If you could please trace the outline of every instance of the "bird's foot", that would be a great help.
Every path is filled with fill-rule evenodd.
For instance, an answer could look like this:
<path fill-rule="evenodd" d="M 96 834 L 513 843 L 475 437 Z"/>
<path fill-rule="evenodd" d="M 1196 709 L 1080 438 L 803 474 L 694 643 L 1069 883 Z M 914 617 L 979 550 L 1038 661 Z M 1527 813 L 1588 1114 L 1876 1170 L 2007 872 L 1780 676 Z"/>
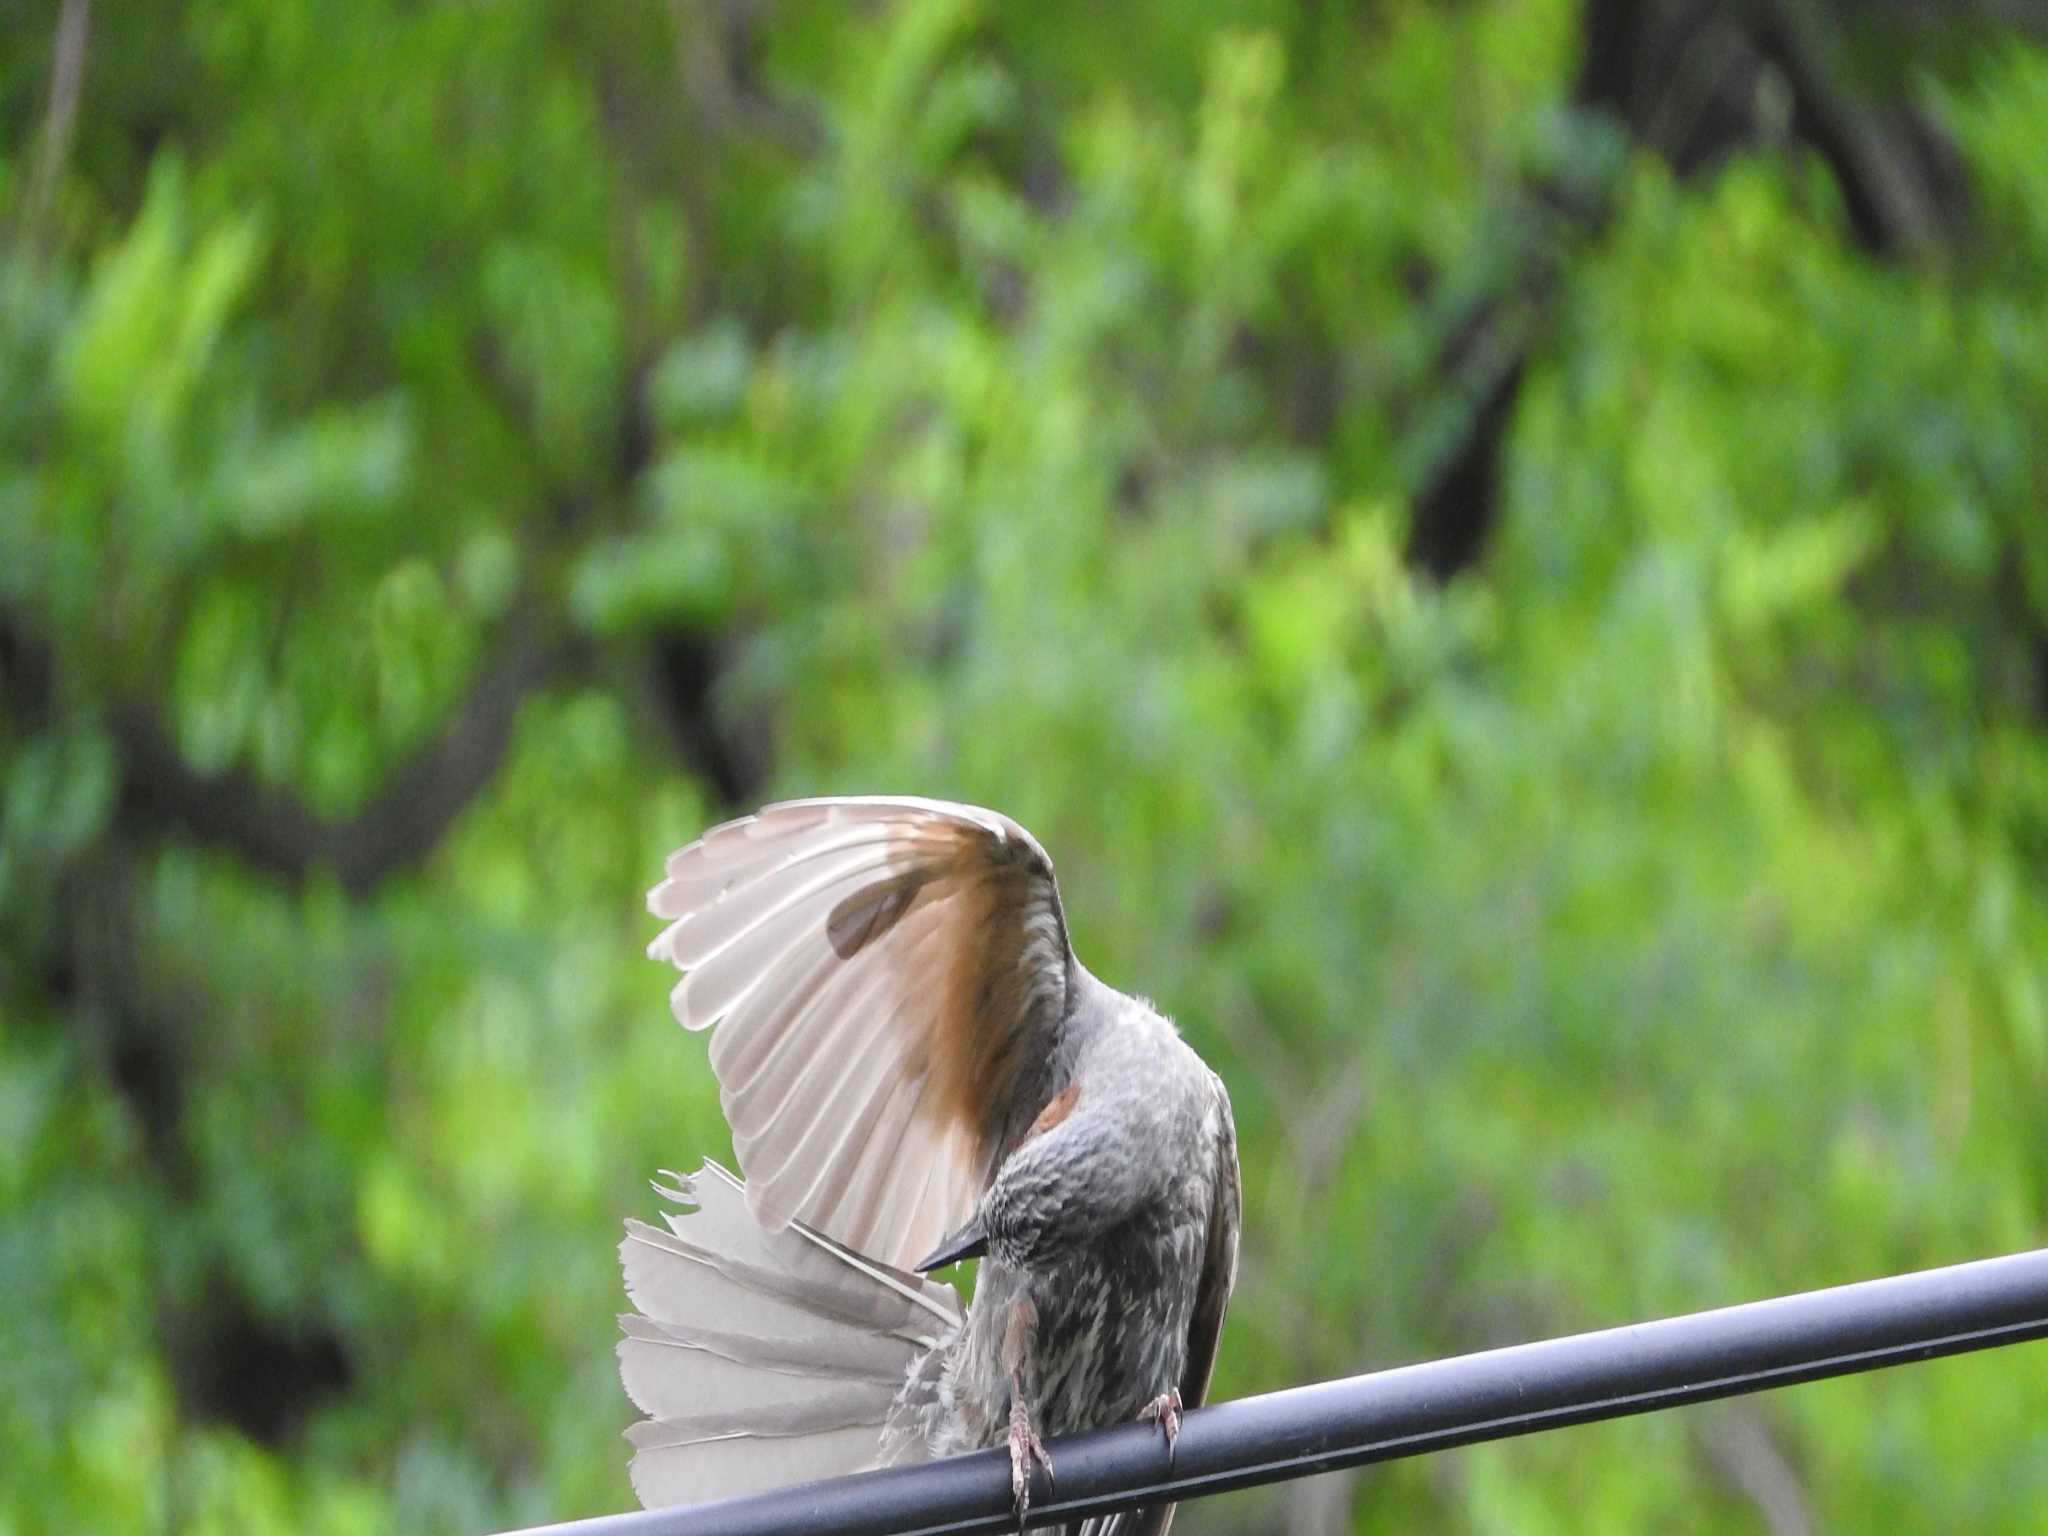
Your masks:
<path fill-rule="evenodd" d="M 1180 1431 L 1183 1402 L 1178 1390 L 1174 1389 L 1157 1397 L 1140 1409 L 1138 1419 L 1156 1422 L 1165 1435 L 1170 1467 L 1173 1462 L 1176 1443 Z"/>
<path fill-rule="evenodd" d="M 1053 1466 L 1048 1451 L 1032 1426 L 1029 1415 L 1020 1397 L 1012 1396 L 1008 1440 L 1011 1462 L 1011 1480 L 1014 1508 L 1020 1533 L 1023 1529 L 1030 1504 L 1030 1479 L 1031 1463 L 1034 1459 L 1045 1471 L 1049 1490 L 1052 1486 Z"/>

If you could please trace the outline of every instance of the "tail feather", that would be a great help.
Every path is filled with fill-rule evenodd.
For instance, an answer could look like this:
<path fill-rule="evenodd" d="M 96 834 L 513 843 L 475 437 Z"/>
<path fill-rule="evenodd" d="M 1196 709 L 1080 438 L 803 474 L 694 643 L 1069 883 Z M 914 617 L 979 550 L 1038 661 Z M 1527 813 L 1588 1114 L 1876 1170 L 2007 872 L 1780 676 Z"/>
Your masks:
<path fill-rule="evenodd" d="M 668 1231 L 630 1220 L 620 1250 L 628 1295 L 640 1311 L 621 1317 L 620 1368 L 625 1390 L 649 1419 L 629 1429 L 634 1489 L 648 1507 L 714 1498 L 876 1466 L 882 1426 L 912 1364 L 960 1323 L 960 1302 L 951 1288 L 864 1258 L 797 1222 L 774 1233 L 761 1228 L 746 1207 L 744 1186 L 726 1170 L 708 1161 L 699 1174 L 656 1189 L 693 1210 L 667 1213 Z"/>
<path fill-rule="evenodd" d="M 901 1382 L 900 1372 L 887 1376 L 804 1372 L 754 1359 L 734 1358 L 661 1333 L 644 1318 L 627 1319 L 627 1336 L 618 1346 L 622 1379 L 629 1396 L 641 1410 L 657 1420 L 678 1421 L 708 1407 L 727 1414 L 751 1415 L 755 1426 L 785 1428 L 808 1410 L 824 1402 L 842 1405 L 838 1425 L 856 1421 L 845 1413 L 845 1404 L 870 1409 L 878 1398 L 884 1412 Z"/>
<path fill-rule="evenodd" d="M 665 1213 L 672 1246 L 702 1267 L 696 1278 L 715 1272 L 754 1294 L 793 1300 L 804 1310 L 927 1343 L 957 1324 L 960 1314 L 957 1295 L 950 1287 L 865 1257 L 800 1222 L 775 1232 L 762 1227 L 748 1208 L 743 1182 L 709 1159 L 697 1175 L 654 1187 L 667 1198 L 696 1207 L 691 1211 Z M 661 1239 L 654 1230 L 632 1222 L 646 1236 Z M 629 1262 L 628 1287 L 636 1280 Z"/>
<path fill-rule="evenodd" d="M 647 1431 L 659 1432 L 663 1426 L 650 1422 L 635 1426 L 627 1435 L 636 1450 L 629 1470 L 636 1494 L 647 1508 L 717 1499 L 869 1469 L 875 1462 L 877 1431 L 866 1425 L 798 1436 L 735 1435 L 670 1443 Z"/>
<path fill-rule="evenodd" d="M 905 1342 L 892 1336 L 843 1330 L 797 1339 L 665 1324 L 641 1314 L 624 1314 L 619 1320 L 630 1341 L 646 1344 L 656 1356 L 677 1349 L 698 1350 L 711 1356 L 776 1373 L 823 1379 L 850 1379 L 899 1384 Z"/>

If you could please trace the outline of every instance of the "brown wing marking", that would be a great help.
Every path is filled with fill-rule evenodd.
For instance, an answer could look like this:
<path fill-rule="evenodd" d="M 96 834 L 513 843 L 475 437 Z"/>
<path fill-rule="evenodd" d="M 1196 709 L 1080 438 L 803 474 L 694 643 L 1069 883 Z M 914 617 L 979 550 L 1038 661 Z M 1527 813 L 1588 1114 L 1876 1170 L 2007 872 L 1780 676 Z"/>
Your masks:
<path fill-rule="evenodd" d="M 1051 1130 L 1062 1123 L 1072 1112 L 1080 1095 L 1079 1081 L 1072 1081 L 1049 1101 L 1034 1120 L 1026 1134 L 1026 1140 Z"/>
<path fill-rule="evenodd" d="M 926 870 L 916 870 L 871 884 L 845 898 L 832 910 L 827 921 L 827 937 L 839 959 L 850 960 L 868 945 L 885 936 L 897 924 L 931 876 Z"/>
<path fill-rule="evenodd" d="M 933 829 L 955 848 L 943 884 L 935 883 L 925 895 L 958 903 L 954 948 L 941 977 L 940 1004 L 933 1014 L 932 1058 L 937 1117 L 971 1127 L 985 1161 L 994 1161 L 997 1134 L 1027 1061 L 1046 1044 L 1036 1032 L 1044 1017 L 1032 994 L 1045 983 L 1028 960 L 1033 901 L 1049 901 L 1059 947 L 1064 952 L 1067 938 L 1058 911 L 1050 863 L 1035 844 L 1017 836 L 998 841 L 981 828 L 955 823 Z"/>

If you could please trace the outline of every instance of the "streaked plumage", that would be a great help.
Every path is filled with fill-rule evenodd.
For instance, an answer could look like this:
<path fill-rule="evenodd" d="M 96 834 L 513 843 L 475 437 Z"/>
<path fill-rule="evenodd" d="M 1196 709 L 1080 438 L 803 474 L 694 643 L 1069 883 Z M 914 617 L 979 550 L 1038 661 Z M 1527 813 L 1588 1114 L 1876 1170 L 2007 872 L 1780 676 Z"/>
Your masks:
<path fill-rule="evenodd" d="M 626 1389 L 650 1419 L 632 1429 L 634 1487 L 647 1505 L 684 1502 L 1008 1442 L 1021 1472 L 1033 1440 L 1135 1417 L 1163 1398 L 1203 1401 L 1235 1269 L 1239 1195 L 1234 1135 L 1224 1087 L 1154 1009 L 1099 982 L 1073 957 L 1049 859 L 1028 832 L 997 812 L 927 800 L 874 798 L 791 801 L 717 828 L 671 857 L 649 907 L 670 923 L 649 950 L 684 971 L 671 1003 L 687 1029 L 713 1027 L 710 1055 L 746 1183 L 713 1166 L 663 1192 L 696 1211 L 668 1216 L 668 1231 L 631 1221 L 621 1252 L 632 1302 L 619 1352 Z M 955 1292 L 911 1272 L 942 1252 L 984 1252 L 974 1307 L 963 1317 Z M 1120 1533 L 1165 1531 L 1170 1506 L 1108 1525 Z"/>

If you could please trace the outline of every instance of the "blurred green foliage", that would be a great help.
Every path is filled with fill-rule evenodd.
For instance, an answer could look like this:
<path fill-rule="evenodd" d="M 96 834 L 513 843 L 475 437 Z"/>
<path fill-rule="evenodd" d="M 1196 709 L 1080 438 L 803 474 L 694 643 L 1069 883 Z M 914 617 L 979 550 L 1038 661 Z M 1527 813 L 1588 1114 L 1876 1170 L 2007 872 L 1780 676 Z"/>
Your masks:
<path fill-rule="evenodd" d="M 651 1209 L 644 1176 L 727 1145 L 702 1047 L 669 1024 L 639 899 L 667 850 L 757 797 L 870 789 L 957 795 L 1010 810 L 1054 851 L 1082 957 L 1170 1010 L 1231 1086 L 1244 1143 L 1248 1228 L 1220 1395 L 2033 1245 L 2048 1208 L 2048 336 L 2048 56 L 2009 42 L 1894 87 L 1953 144 L 1973 233 L 1942 257 L 1901 263 L 1860 242 L 1837 171 L 1798 139 L 1753 142 L 1691 176 L 1573 103 L 1586 16 L 1568 0 L 1299 7 L 434 3 L 245 0 L 96 11 L 70 120 L 52 84 L 61 10 L 28 6 L 0 77 L 0 1363 L 0 1530 L 475 1531 L 627 1504 L 612 1345 L 619 1218 Z M 1335 1527 L 1495 1532 L 2039 1528 L 2048 1508 L 2048 1387 L 2032 1348 L 1397 1465 L 1340 1487 Z M 1412 557 L 1426 487 L 1474 424 L 1473 314 L 1519 381 L 1479 558 L 1440 581 Z M 1301 1489 L 1184 1510 L 1188 1530 L 1332 1528 Z"/>

